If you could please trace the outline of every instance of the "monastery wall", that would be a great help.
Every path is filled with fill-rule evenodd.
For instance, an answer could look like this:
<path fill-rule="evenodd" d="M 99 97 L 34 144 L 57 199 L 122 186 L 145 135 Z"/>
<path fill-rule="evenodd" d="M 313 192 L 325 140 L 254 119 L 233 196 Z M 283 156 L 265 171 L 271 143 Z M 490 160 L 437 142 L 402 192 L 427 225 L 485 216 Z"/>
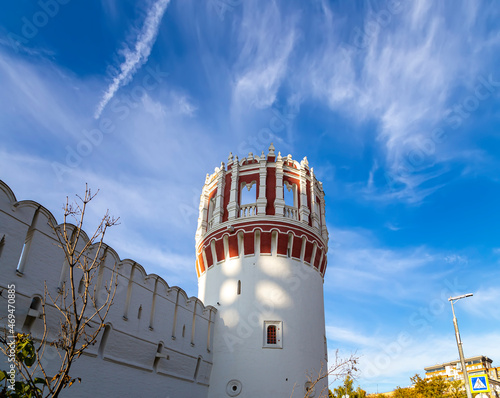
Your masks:
<path fill-rule="evenodd" d="M 82 382 L 66 389 L 62 396 L 74 397 L 103 396 L 193 397 L 202 398 L 207 396 L 212 365 L 214 320 L 217 310 L 211 306 L 205 306 L 197 297 L 190 297 L 179 287 L 171 287 L 159 275 L 147 274 L 141 265 L 129 259 L 121 260 L 118 254 L 109 246 L 105 246 L 106 254 L 104 265 L 99 269 L 96 284 L 101 302 L 106 298 L 105 283 L 110 280 L 114 267 L 118 275 L 118 285 L 115 297 L 106 321 L 106 327 L 100 334 L 95 345 L 90 347 L 75 363 L 69 375 L 82 378 Z M 57 225 L 55 218 L 47 209 L 33 201 L 18 201 L 8 186 L 0 180 L 0 298 L 0 329 L 5 328 L 7 312 L 7 286 L 14 283 L 16 291 L 16 331 L 32 332 L 35 339 L 43 332 L 43 322 L 40 318 L 40 300 L 44 294 L 44 284 L 54 298 L 68 275 L 63 252 L 57 245 L 57 239 L 49 223 Z M 58 330 L 58 314 L 55 308 L 48 306 L 46 310 L 50 340 L 55 338 Z M 44 362 L 50 374 L 59 364 L 59 357 L 52 347 L 45 355 Z M 0 369 L 8 369 L 6 358 L 0 358 Z"/>

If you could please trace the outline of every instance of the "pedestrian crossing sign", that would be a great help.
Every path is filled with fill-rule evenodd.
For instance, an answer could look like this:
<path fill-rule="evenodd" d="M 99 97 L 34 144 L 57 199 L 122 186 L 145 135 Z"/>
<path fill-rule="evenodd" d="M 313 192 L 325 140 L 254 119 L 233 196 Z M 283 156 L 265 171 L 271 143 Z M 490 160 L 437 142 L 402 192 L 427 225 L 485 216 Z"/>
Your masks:
<path fill-rule="evenodd" d="M 469 382 L 471 389 L 471 393 L 489 392 L 490 388 L 487 374 L 477 374 L 475 375 L 470 375 L 469 378 Z"/>

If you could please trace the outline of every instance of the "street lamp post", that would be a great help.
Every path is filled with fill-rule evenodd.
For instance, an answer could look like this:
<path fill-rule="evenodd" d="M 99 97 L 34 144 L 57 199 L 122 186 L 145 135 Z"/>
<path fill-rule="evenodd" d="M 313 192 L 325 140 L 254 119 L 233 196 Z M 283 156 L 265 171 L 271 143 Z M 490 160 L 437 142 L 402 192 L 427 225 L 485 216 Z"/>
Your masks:
<path fill-rule="evenodd" d="M 453 316 L 453 320 L 455 331 L 455 333 L 459 354 L 462 368 L 464 377 L 465 385 L 467 396 L 467 398 L 472 398 L 472 395 L 470 389 L 467 370 L 462 347 L 462 343 L 459 332 L 458 325 L 454 310 L 453 303 L 454 301 L 468 297 L 472 296 L 474 294 L 470 293 L 459 296 L 454 297 L 450 297 L 449 300 L 451 304 Z"/>

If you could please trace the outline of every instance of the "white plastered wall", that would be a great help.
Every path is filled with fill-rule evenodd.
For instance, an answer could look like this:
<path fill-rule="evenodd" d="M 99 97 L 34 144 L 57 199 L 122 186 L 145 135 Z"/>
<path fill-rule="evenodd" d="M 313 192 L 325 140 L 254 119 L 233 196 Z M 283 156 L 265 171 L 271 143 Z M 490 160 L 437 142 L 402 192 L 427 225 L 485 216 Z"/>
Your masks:
<path fill-rule="evenodd" d="M 223 261 L 213 266 L 199 278 L 199 296 L 205 303 L 216 306 L 218 310 L 215 330 L 214 349 L 214 362 L 209 391 L 209 398 L 230 396 L 225 392 L 229 381 L 236 380 L 241 383 L 241 392 L 238 397 L 275 396 L 280 397 L 290 397 L 293 389 L 293 397 L 303 397 L 308 372 L 313 375 L 326 370 L 326 360 L 322 370 L 319 361 L 325 360 L 323 282 L 320 272 L 299 260 L 275 255 L 254 255 Z M 283 348 L 263 348 L 264 336 L 264 321 L 281 321 L 283 326 L 282 332 Z M 317 397 L 326 384 L 317 385 Z M 238 281 L 241 281 L 241 295 L 237 293 Z"/>
<path fill-rule="evenodd" d="M 139 397 L 193 397 L 202 398 L 207 396 L 213 357 L 212 340 L 216 309 L 204 306 L 196 297 L 188 298 L 181 288 L 169 286 L 162 278 L 152 274 L 148 275 L 140 265 L 131 260 L 121 260 L 113 248 L 108 248 L 100 292 L 104 292 L 104 283 L 110 279 L 111 271 L 116 264 L 119 283 L 111 310 L 106 320 L 108 326 L 107 339 L 102 331 L 95 343 L 74 364 L 69 375 L 83 379 L 81 384 L 76 383 L 60 395 L 70 397 L 108 396 Z M 16 330 L 21 331 L 28 317 L 28 313 L 33 297 L 43 297 L 45 282 L 49 292 L 55 296 L 62 279 L 64 259 L 61 249 L 57 247 L 49 221 L 57 224 L 53 216 L 44 208 L 37 203 L 29 201 L 18 202 L 8 187 L 0 180 L 0 241 L 3 237 L 0 249 L 0 290 L 7 291 L 7 286 L 14 284 L 16 288 Z M 50 306 L 46 309 L 49 332 L 49 339 L 55 338 L 58 327 L 58 312 Z M 49 374 L 54 373 L 59 363 L 58 354 L 52 349 L 47 349 L 44 359 L 44 365 Z M 16 270 L 30 225 L 32 231 L 31 242 L 22 273 Z M 42 333 L 43 321 L 36 316 L 31 319 L 30 331 L 36 339 Z M 0 303 L 0 319 L 6 319 L 7 311 L 6 301 L 1 298 Z M 0 355 L 0 369 L 7 369 L 7 359 Z M 34 215 L 38 208 L 38 216 L 33 224 Z M 1 320 L 0 329 L 7 324 Z"/>

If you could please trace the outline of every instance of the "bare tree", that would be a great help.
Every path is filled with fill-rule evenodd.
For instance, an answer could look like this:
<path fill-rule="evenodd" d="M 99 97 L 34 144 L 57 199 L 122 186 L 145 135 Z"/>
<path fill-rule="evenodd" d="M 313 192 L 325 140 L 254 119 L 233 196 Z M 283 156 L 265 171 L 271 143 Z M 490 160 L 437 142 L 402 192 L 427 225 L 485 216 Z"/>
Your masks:
<path fill-rule="evenodd" d="M 15 340 L 17 376 L 22 380 L 16 383 L 16 395 L 4 387 L 4 396 L 49 397 L 58 397 L 62 390 L 81 378 L 69 376 L 72 365 L 89 346 L 94 344 L 100 332 L 105 326 L 105 320 L 113 301 L 117 285 L 117 277 L 114 264 L 109 281 L 105 281 L 99 292 L 95 282 L 98 272 L 105 263 L 107 247 L 103 242 L 107 229 L 117 224 L 118 220 L 109 215 L 109 211 L 103 216 L 93 234 L 88 236 L 84 233 L 83 226 L 88 204 L 96 197 L 87 186 L 83 197 L 77 195 L 76 203 L 70 203 L 68 197 L 64 208 L 64 222 L 60 225 L 51 225 L 59 246 L 64 253 L 64 265 L 68 274 L 67 279 L 58 289 L 57 294 L 51 294 L 45 283 L 44 295 L 41 305 L 41 317 L 43 321 L 43 334 L 34 338 L 27 334 L 18 333 Z M 45 368 L 43 358 L 49 346 L 56 349 L 60 359 L 60 365 L 54 374 L 49 374 L 49 370 Z M 49 328 L 49 317 L 59 317 L 59 328 L 55 334 Z M 3 338 L 2 350 L 7 356 L 7 350 L 12 349 Z M 7 376 L 6 372 L 1 372 L 3 376 Z M 69 223 L 70 219 L 75 223 Z"/>
<path fill-rule="evenodd" d="M 318 371 L 308 372 L 306 376 L 308 380 L 306 383 L 304 398 L 310 398 L 315 397 L 324 398 L 328 398 L 328 385 L 336 380 L 343 379 L 347 376 L 352 378 L 358 371 L 357 365 L 360 358 L 352 354 L 347 358 L 339 357 L 338 351 L 337 349 L 332 365 L 327 369 L 323 363 Z M 321 391 L 317 391 L 317 387 L 326 379 L 328 379 L 326 386 L 322 387 Z M 293 397 L 294 391 L 296 386 L 295 384 L 290 397 Z"/>

